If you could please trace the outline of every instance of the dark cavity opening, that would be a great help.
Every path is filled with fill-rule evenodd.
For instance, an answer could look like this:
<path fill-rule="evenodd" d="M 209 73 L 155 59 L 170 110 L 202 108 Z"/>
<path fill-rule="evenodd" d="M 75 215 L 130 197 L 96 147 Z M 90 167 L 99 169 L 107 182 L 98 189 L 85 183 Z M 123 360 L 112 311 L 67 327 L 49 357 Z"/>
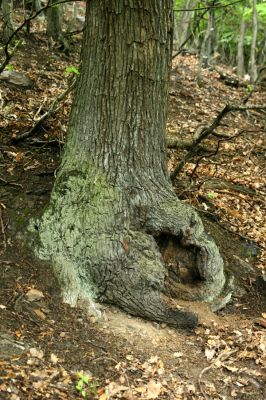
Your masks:
<path fill-rule="evenodd" d="M 197 267 L 196 258 L 198 249 L 193 246 L 183 246 L 179 238 L 168 234 L 161 234 L 155 239 L 162 255 L 163 261 L 167 271 L 167 275 L 165 283 L 165 288 L 166 294 L 172 297 L 181 297 L 186 298 L 188 297 L 184 294 L 189 292 L 202 281 Z"/>

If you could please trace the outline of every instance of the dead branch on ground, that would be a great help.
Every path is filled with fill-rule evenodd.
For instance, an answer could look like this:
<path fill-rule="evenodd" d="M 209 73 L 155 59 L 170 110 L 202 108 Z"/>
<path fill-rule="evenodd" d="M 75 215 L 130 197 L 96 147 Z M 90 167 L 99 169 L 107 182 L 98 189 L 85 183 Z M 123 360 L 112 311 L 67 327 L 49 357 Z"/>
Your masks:
<path fill-rule="evenodd" d="M 257 110 L 266 110 L 266 105 L 253 105 L 249 106 L 245 105 L 226 105 L 213 120 L 211 124 L 207 127 L 203 129 L 199 135 L 194 140 L 190 149 L 185 156 L 179 163 L 171 174 L 171 178 L 173 181 L 182 170 L 187 162 L 196 155 L 198 151 L 198 147 L 201 142 L 211 135 L 212 135 L 215 130 L 220 124 L 223 118 L 230 112 L 238 111 Z M 227 139 L 222 139 L 225 140 Z"/>
<path fill-rule="evenodd" d="M 12 138 L 12 142 L 16 143 L 25 139 L 33 135 L 43 124 L 48 118 L 55 114 L 58 108 L 58 103 L 63 100 L 64 100 L 67 95 L 74 89 L 76 83 L 76 79 L 74 78 L 69 85 L 66 90 L 54 99 L 50 107 L 46 113 L 42 116 L 30 130 L 22 134 Z"/>
<path fill-rule="evenodd" d="M 178 137 L 168 135 L 166 141 L 167 139 L 167 148 L 172 149 L 178 150 L 181 149 L 190 150 L 193 145 L 193 142 L 189 141 L 184 141 L 179 139 Z M 198 152 L 202 152 L 207 153 L 214 151 L 212 149 L 204 146 L 200 146 L 199 144 L 198 148 Z"/>

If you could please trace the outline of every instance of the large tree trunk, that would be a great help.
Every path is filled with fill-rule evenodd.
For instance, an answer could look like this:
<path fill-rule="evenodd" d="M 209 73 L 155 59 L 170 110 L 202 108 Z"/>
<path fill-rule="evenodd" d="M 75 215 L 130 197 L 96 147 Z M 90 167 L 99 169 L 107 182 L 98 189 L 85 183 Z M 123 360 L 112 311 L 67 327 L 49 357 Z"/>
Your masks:
<path fill-rule="evenodd" d="M 201 222 L 195 211 L 178 200 L 171 186 L 166 165 L 165 138 L 167 96 L 171 62 L 172 14 L 172 0 L 101 0 L 87 1 L 87 15 L 82 54 L 82 68 L 70 119 L 66 146 L 49 205 L 41 219 L 35 224 L 40 240 L 39 256 L 51 260 L 62 287 L 65 300 L 74 305 L 79 299 L 98 300 L 115 304 L 134 315 L 138 315 L 182 327 L 194 327 L 198 321 L 196 315 L 189 311 L 170 308 L 167 295 L 181 291 L 184 298 L 212 301 L 221 294 L 225 284 L 222 259 L 214 243 L 205 233 Z M 169 237 L 173 243 L 180 263 L 197 280 L 186 287 L 182 282 L 182 270 L 176 266 L 169 272 L 163 261 L 166 257 L 165 245 Z"/>

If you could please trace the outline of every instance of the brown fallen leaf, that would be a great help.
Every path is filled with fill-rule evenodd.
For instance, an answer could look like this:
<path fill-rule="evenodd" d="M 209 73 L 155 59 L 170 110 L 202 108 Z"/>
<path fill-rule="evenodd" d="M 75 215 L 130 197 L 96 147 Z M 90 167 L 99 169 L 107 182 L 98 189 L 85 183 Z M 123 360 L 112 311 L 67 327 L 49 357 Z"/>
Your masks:
<path fill-rule="evenodd" d="M 260 318 L 258 318 L 254 320 L 254 323 L 257 325 L 259 325 L 265 328 L 266 328 L 266 319 Z"/>
<path fill-rule="evenodd" d="M 34 312 L 41 320 L 44 320 L 46 317 L 46 315 L 39 309 L 35 309 Z"/>
<path fill-rule="evenodd" d="M 208 360 L 212 360 L 215 354 L 216 350 L 214 348 L 210 349 L 209 348 L 205 348 L 205 355 L 207 359 Z"/>
<path fill-rule="evenodd" d="M 30 348 L 29 351 L 30 356 L 35 358 L 42 359 L 43 359 L 44 353 L 42 350 L 39 350 L 35 348 Z"/>
<path fill-rule="evenodd" d="M 59 359 L 58 358 L 54 353 L 51 353 L 50 358 L 50 359 L 53 364 L 57 364 Z"/>
<path fill-rule="evenodd" d="M 162 388 L 161 383 L 155 381 L 155 380 L 152 379 L 148 382 L 147 387 L 147 399 L 157 399 L 160 394 Z"/>
<path fill-rule="evenodd" d="M 25 297 L 26 297 L 28 301 L 32 302 L 33 301 L 38 301 L 43 298 L 44 298 L 44 294 L 40 291 L 36 289 L 33 288 L 29 290 L 25 295 Z"/>
<path fill-rule="evenodd" d="M 106 394 L 111 397 L 121 392 L 128 390 L 129 388 L 123 385 L 120 385 L 115 382 L 110 382 L 106 389 Z"/>

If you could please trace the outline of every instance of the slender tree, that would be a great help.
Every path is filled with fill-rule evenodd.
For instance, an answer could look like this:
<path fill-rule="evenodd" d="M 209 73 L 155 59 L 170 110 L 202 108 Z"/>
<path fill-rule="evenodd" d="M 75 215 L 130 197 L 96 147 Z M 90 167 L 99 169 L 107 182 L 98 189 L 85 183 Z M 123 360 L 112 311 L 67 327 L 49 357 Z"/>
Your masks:
<path fill-rule="evenodd" d="M 202 45 L 203 66 L 207 66 L 210 59 L 213 55 L 215 50 L 216 40 L 216 33 L 215 14 L 215 10 L 214 6 L 216 5 L 216 0 L 212 0 L 206 3 L 209 8 L 208 13 L 208 19 L 207 26 Z"/>
<path fill-rule="evenodd" d="M 32 7 L 33 11 L 37 12 L 38 11 L 42 8 L 41 0 L 33 0 L 32 5 Z"/>
<path fill-rule="evenodd" d="M 182 7 L 187 11 L 179 11 L 175 12 L 174 36 L 174 45 L 177 50 L 184 42 L 187 38 L 188 37 L 189 27 L 192 21 L 193 12 L 189 10 L 195 8 L 195 1 L 193 0 L 186 0 L 186 1 L 183 6 L 179 6 Z"/>
<path fill-rule="evenodd" d="M 79 299 L 87 300 L 92 303 L 94 299 L 115 304 L 134 315 L 138 315 L 182 327 L 194 327 L 197 323 L 197 316 L 192 312 L 171 306 L 169 294 L 182 293 L 183 298 L 206 301 L 215 303 L 225 287 L 225 278 L 222 259 L 216 246 L 204 230 L 203 225 L 195 211 L 178 200 L 172 188 L 167 170 L 165 139 L 168 86 L 171 66 L 172 44 L 173 0 L 89 0 L 87 4 L 86 28 L 83 43 L 81 72 L 72 109 L 64 153 L 49 204 L 42 217 L 34 223 L 34 229 L 38 231 L 40 243 L 37 252 L 41 258 L 50 260 L 59 279 L 65 301 L 75 305 Z M 163 261 L 163 246 L 170 238 L 178 254 L 178 264 L 192 273 L 196 281 L 188 288 L 182 283 L 181 268 L 171 275 Z"/>
<path fill-rule="evenodd" d="M 240 22 L 239 38 L 238 42 L 237 53 L 237 72 L 238 76 L 243 77 L 245 73 L 245 67 L 244 48 L 245 30 L 246 26 L 245 21 L 245 15 L 244 13 L 245 9 L 243 6 L 243 13 Z"/>
<path fill-rule="evenodd" d="M 257 74 L 256 53 L 257 36 L 258 32 L 258 15 L 256 7 L 257 7 L 257 0 L 253 0 L 252 3 L 252 40 L 250 52 L 249 67 L 249 73 L 251 78 L 251 82 L 255 82 L 257 78 Z"/>
<path fill-rule="evenodd" d="M 55 42 L 59 43 L 63 46 L 65 50 L 68 50 L 69 46 L 69 45 L 66 39 L 63 34 L 62 28 L 63 14 L 63 4 L 59 5 L 56 5 L 48 8 L 47 13 L 47 34 L 49 38 L 54 40 Z M 50 4 L 56 3 L 59 1 L 57 0 L 50 0 Z"/>
<path fill-rule="evenodd" d="M 4 42 L 7 42 L 13 32 L 14 29 L 13 24 L 13 0 L 2 0 L 2 4 L 3 22 L 3 38 Z"/>

